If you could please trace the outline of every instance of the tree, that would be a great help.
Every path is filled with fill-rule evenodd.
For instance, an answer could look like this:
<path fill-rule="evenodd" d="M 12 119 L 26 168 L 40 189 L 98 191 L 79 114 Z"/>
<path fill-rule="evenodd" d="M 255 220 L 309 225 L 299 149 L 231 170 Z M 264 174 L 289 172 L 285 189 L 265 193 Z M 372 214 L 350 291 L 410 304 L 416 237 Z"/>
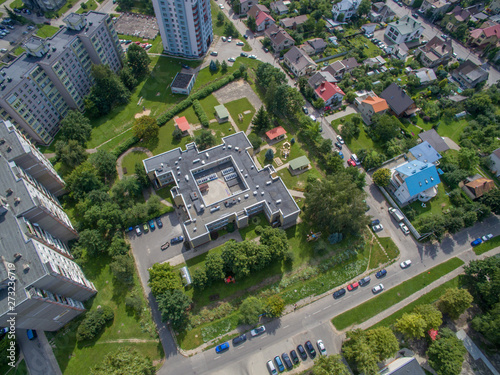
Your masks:
<path fill-rule="evenodd" d="M 472 327 L 477 331 L 483 334 L 487 339 L 489 341 L 498 347 L 500 344 L 500 303 L 497 303 L 492 310 L 482 315 L 476 316 L 472 321 Z"/>
<path fill-rule="evenodd" d="M 120 180 L 116 181 L 110 191 L 111 197 L 122 207 L 126 207 L 132 205 L 135 198 L 139 197 L 141 193 L 141 188 L 139 183 L 136 178 L 130 177 L 125 177 Z"/>
<path fill-rule="evenodd" d="M 373 133 L 376 139 L 384 143 L 385 143 L 396 137 L 400 131 L 401 125 L 400 121 L 394 116 L 387 114 L 380 116 L 376 115 L 371 118 L 374 122 L 373 127 Z"/>
<path fill-rule="evenodd" d="M 120 71 L 119 73 L 119 77 L 121 81 L 128 90 L 131 91 L 136 87 L 138 83 L 131 70 L 126 64 Z"/>
<path fill-rule="evenodd" d="M 137 162 L 135 165 L 135 175 L 137 180 L 139 184 L 142 188 L 146 188 L 150 186 L 151 182 L 146 172 L 142 163 Z"/>
<path fill-rule="evenodd" d="M 357 15 L 361 17 L 366 15 L 370 12 L 371 8 L 371 0 L 361 0 L 361 2 L 357 10 Z"/>
<path fill-rule="evenodd" d="M 209 70 L 212 72 L 216 72 L 218 69 L 217 63 L 213 60 L 211 60 L 209 66 Z"/>
<path fill-rule="evenodd" d="M 98 255 L 103 253 L 106 249 L 106 245 L 101 234 L 95 229 L 86 229 L 81 231 L 79 235 L 78 245 L 83 248 L 87 250 L 88 257 L 94 257 Z"/>
<path fill-rule="evenodd" d="M 259 315 L 263 312 L 262 302 L 258 298 L 253 296 L 249 296 L 244 300 L 240 306 L 239 310 L 241 317 L 241 323 L 246 324 L 252 325 L 258 323 L 259 319 Z"/>
<path fill-rule="evenodd" d="M 313 102 L 313 106 L 314 108 L 319 110 L 324 108 L 325 106 L 325 101 L 321 98 L 319 98 Z"/>
<path fill-rule="evenodd" d="M 500 257 L 496 256 L 480 260 L 474 260 L 464 267 L 468 288 L 474 296 L 475 300 L 483 310 L 488 310 L 500 302 L 500 272 L 498 271 L 500 268 Z"/>
<path fill-rule="evenodd" d="M 236 28 L 232 22 L 227 22 L 225 25 L 224 30 L 224 34 L 229 37 L 230 36 L 235 38 L 238 36 L 238 32 Z"/>
<path fill-rule="evenodd" d="M 66 116 L 61 120 L 60 125 L 60 129 L 59 133 L 61 141 L 68 141 L 73 140 L 77 142 L 82 146 L 85 146 L 86 142 L 90 139 L 92 128 L 89 119 L 80 112 L 76 110 L 73 110 L 68 112 Z"/>
<path fill-rule="evenodd" d="M 117 232 L 113 237 L 107 251 L 110 256 L 114 258 L 120 255 L 124 255 L 128 253 L 130 249 L 130 248 L 129 244 L 125 241 L 122 235 L 122 234 Z"/>
<path fill-rule="evenodd" d="M 402 317 L 396 321 L 394 326 L 396 330 L 404 334 L 408 338 L 419 338 L 424 337 L 426 330 L 426 322 L 420 314 L 414 313 L 404 313 Z"/>
<path fill-rule="evenodd" d="M 342 22 L 344 20 L 345 16 L 345 14 L 344 13 L 340 13 L 337 17 L 337 19 L 335 19 L 339 22 Z"/>
<path fill-rule="evenodd" d="M 280 295 L 276 294 L 267 298 L 266 303 L 264 309 L 269 317 L 280 317 L 282 314 L 285 308 L 285 303 L 283 299 Z"/>
<path fill-rule="evenodd" d="M 469 148 L 462 147 L 459 152 L 458 155 L 458 161 L 460 168 L 469 172 L 471 172 L 476 168 L 479 163 L 479 157 L 475 151 Z"/>
<path fill-rule="evenodd" d="M 256 133 L 260 133 L 269 130 L 271 126 L 271 122 L 270 121 L 268 112 L 265 110 L 264 106 L 261 106 L 257 112 L 252 122 L 253 126 L 254 129 Z"/>
<path fill-rule="evenodd" d="M 110 269 L 114 277 L 121 282 L 127 284 L 133 284 L 134 267 L 134 263 L 129 255 L 119 255 L 114 258 L 113 263 L 110 263 Z"/>
<path fill-rule="evenodd" d="M 429 363 L 438 375 L 458 375 L 461 373 L 462 365 L 466 351 L 462 341 L 455 336 L 454 332 L 447 328 L 443 328 L 440 333 L 438 339 L 431 344 L 427 352 L 429 359 Z"/>
<path fill-rule="evenodd" d="M 94 310 L 88 311 L 78 327 L 76 337 L 77 341 L 91 340 L 95 338 L 103 329 L 107 322 L 113 320 L 114 316 L 113 310 L 108 306 L 103 306 Z"/>
<path fill-rule="evenodd" d="M 342 360 L 341 356 L 337 354 L 338 355 L 323 356 L 319 356 L 316 360 L 314 365 L 312 369 L 312 375 L 333 375 L 331 374 L 340 375 L 349 375 L 350 373 L 345 365 Z"/>
<path fill-rule="evenodd" d="M 286 83 L 286 76 L 281 69 L 277 68 L 272 65 L 268 63 L 263 63 L 265 64 L 260 64 L 256 71 L 257 81 L 260 86 L 264 88 L 268 88 L 273 80 L 277 87 Z"/>
<path fill-rule="evenodd" d="M 127 64 L 130 68 L 133 75 L 138 78 L 142 78 L 149 73 L 149 65 L 151 61 L 145 49 L 134 43 L 131 43 L 127 50 Z"/>
<path fill-rule="evenodd" d="M 222 73 L 226 73 L 228 68 L 228 66 L 225 60 L 223 60 L 221 64 L 221 71 Z"/>
<path fill-rule="evenodd" d="M 104 360 L 98 365 L 97 365 L 90 370 L 90 375 L 153 375 L 157 372 L 150 358 L 134 349 L 127 347 L 121 348 L 114 352 L 106 354 Z"/>
<path fill-rule="evenodd" d="M 485 193 L 481 198 L 481 203 L 485 204 L 486 206 L 490 207 L 491 211 L 497 215 L 499 215 L 500 213 L 500 189 L 493 189 Z"/>
<path fill-rule="evenodd" d="M 413 311 L 415 314 L 419 314 L 424 320 L 426 324 L 425 325 L 425 331 L 429 331 L 431 329 L 438 329 L 442 324 L 442 313 L 433 305 L 427 304 L 423 304 L 415 307 Z"/>
<path fill-rule="evenodd" d="M 183 132 L 178 128 L 175 128 L 172 134 L 172 136 L 175 141 L 179 141 L 181 140 L 183 136 Z"/>
<path fill-rule="evenodd" d="M 360 133 L 360 128 L 359 126 L 356 122 L 352 121 L 346 121 L 342 126 L 341 130 L 340 132 L 345 141 L 348 142 L 353 139 L 357 139 Z"/>
<path fill-rule="evenodd" d="M 381 168 L 374 173 L 372 177 L 375 184 L 379 186 L 383 186 L 384 187 L 389 185 L 391 178 L 391 172 L 389 169 L 385 168 Z"/>
<path fill-rule="evenodd" d="M 265 154 L 265 160 L 268 161 L 272 161 L 274 157 L 274 153 L 272 149 L 268 149 Z"/>
<path fill-rule="evenodd" d="M 56 142 L 55 147 L 56 158 L 68 167 L 73 168 L 81 164 L 86 160 L 88 155 L 86 151 L 79 142 L 75 140 L 63 141 L 61 140 Z"/>
<path fill-rule="evenodd" d="M 209 282 L 218 281 L 222 280 L 225 276 L 224 271 L 224 263 L 222 258 L 220 254 L 211 252 L 207 256 L 205 261 L 205 265 L 206 275 L 209 281 Z"/>
<path fill-rule="evenodd" d="M 166 322 L 169 321 L 173 328 L 177 330 L 184 328 L 185 323 L 187 320 L 187 310 L 192 302 L 191 298 L 180 290 L 175 289 L 173 290 L 168 290 L 157 296 L 158 307 L 162 317 L 162 321 Z"/>
<path fill-rule="evenodd" d="M 94 167 L 88 162 L 84 162 L 74 169 L 68 177 L 66 177 L 66 185 L 72 197 L 79 200 L 80 199 L 90 192 L 101 188 L 102 184 L 97 175 Z"/>
<path fill-rule="evenodd" d="M 306 216 L 318 229 L 322 230 L 326 233 L 358 233 L 368 224 L 369 220 L 364 214 L 366 206 L 363 201 L 365 193 L 359 189 L 354 182 L 352 176 L 344 172 L 340 172 L 333 176 L 328 176 L 323 179 L 314 181 L 308 184 L 308 188 L 305 194 L 306 199 L 305 204 L 305 212 Z"/>
<path fill-rule="evenodd" d="M 253 32 L 255 32 L 256 28 L 256 21 L 254 17 L 250 16 L 249 16 L 247 20 L 247 27 Z"/>
<path fill-rule="evenodd" d="M 225 21 L 225 18 L 223 13 L 222 12 L 218 12 L 217 17 L 217 26 L 219 26 L 219 27 L 223 25 Z"/>
<path fill-rule="evenodd" d="M 254 150 L 258 149 L 261 145 L 263 141 L 262 141 L 261 137 L 258 136 L 254 133 L 250 133 L 248 136 L 248 138 Z"/>
<path fill-rule="evenodd" d="M 163 295 L 168 291 L 182 288 L 180 277 L 179 275 L 169 263 L 155 263 L 152 267 L 148 269 L 149 275 L 149 279 L 148 284 L 151 289 L 152 294 L 156 297 Z"/>
<path fill-rule="evenodd" d="M 205 267 L 201 267 L 201 268 L 196 269 L 192 276 L 192 283 L 194 288 L 201 290 L 205 289 L 205 288 L 211 284 L 211 283 L 208 278 L 206 272 Z"/>
<path fill-rule="evenodd" d="M 450 288 L 439 298 L 439 309 L 444 313 L 448 314 L 452 319 L 456 319 L 472 305 L 473 298 L 469 292 L 465 289 L 454 288 Z"/>
<path fill-rule="evenodd" d="M 199 150 L 202 151 L 211 147 L 215 145 L 216 144 L 216 140 L 214 135 L 208 130 L 202 129 L 199 135 L 195 137 L 195 142 Z"/>
<path fill-rule="evenodd" d="M 146 141 L 157 138 L 159 131 L 159 127 L 156 119 L 150 116 L 141 116 L 140 118 L 136 119 L 133 128 L 133 135 L 138 139 L 144 140 Z"/>
<path fill-rule="evenodd" d="M 117 173 L 116 166 L 116 157 L 111 153 L 105 150 L 99 149 L 96 153 L 92 154 L 89 158 L 89 162 L 95 167 L 99 176 L 105 179 L 111 179 L 115 177 Z"/>

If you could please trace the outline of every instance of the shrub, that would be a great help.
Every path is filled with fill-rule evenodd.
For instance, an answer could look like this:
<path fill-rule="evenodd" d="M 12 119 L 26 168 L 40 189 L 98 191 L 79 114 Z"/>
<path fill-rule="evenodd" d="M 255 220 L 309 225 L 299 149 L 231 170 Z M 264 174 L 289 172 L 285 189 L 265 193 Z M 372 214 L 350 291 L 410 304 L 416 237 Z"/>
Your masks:
<path fill-rule="evenodd" d="M 97 336 L 102 330 L 107 322 L 113 320 L 114 314 L 111 308 L 107 306 L 104 306 L 95 310 L 88 312 L 85 317 L 82 321 L 77 330 L 77 336 L 76 334 L 77 341 L 91 340 Z"/>
<path fill-rule="evenodd" d="M 195 112 L 197 116 L 200 121 L 201 125 L 207 128 L 208 126 L 209 128 L 209 120 L 206 114 L 206 113 L 200 103 L 199 100 L 193 100 L 193 107 Z"/>

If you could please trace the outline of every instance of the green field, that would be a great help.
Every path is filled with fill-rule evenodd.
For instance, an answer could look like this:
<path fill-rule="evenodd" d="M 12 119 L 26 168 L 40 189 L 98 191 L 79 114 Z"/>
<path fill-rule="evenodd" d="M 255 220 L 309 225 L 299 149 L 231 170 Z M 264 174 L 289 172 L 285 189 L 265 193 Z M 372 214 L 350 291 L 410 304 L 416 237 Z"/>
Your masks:
<path fill-rule="evenodd" d="M 396 259 L 399 255 L 399 250 L 397 246 L 394 242 L 391 237 L 381 237 L 380 236 L 379 241 L 384 248 L 386 252 L 389 259 Z"/>
<path fill-rule="evenodd" d="M 364 124 L 362 123 L 358 126 L 360 126 L 360 133 L 358 138 L 351 138 L 347 144 L 350 150 L 354 153 L 358 153 L 362 149 L 371 150 L 375 150 L 381 152 L 380 146 L 373 142 L 372 138 L 369 138 L 364 129 Z M 336 120 L 332 121 L 331 125 L 339 134 L 339 125 L 341 125 L 349 119 L 358 114 L 351 114 Z"/>
<path fill-rule="evenodd" d="M 145 153 L 141 151 L 133 151 L 124 157 L 122 161 L 122 168 L 128 170 L 123 174 L 129 176 L 135 175 L 135 166 L 138 162 L 141 166 L 142 164 L 142 160 L 146 159 L 147 157 L 146 153 Z"/>
<path fill-rule="evenodd" d="M 449 198 L 446 194 L 450 189 L 446 186 L 444 182 L 437 185 L 438 189 L 438 194 L 428 202 L 425 202 L 425 208 L 421 202 L 417 201 L 410 204 L 410 207 L 414 209 L 418 217 L 422 217 L 432 215 L 440 214 L 444 211 L 454 207 L 451 202 Z"/>
<path fill-rule="evenodd" d="M 252 105 L 247 98 L 240 98 L 242 99 L 235 100 L 231 102 L 225 103 L 224 105 L 229 112 L 233 120 L 237 125 L 240 131 L 246 132 L 248 128 L 255 113 L 255 109 Z M 239 115 L 240 113 L 243 117 L 242 121 L 239 121 Z M 245 111 L 249 111 L 252 112 L 248 114 L 244 114 Z"/>
<path fill-rule="evenodd" d="M 36 31 L 36 35 L 42 38 L 48 38 L 53 36 L 59 29 L 58 27 L 47 25 L 39 25 L 39 28 L 37 32 Z"/>
<path fill-rule="evenodd" d="M 453 258 L 420 274 L 386 291 L 366 302 L 356 307 L 333 318 L 332 322 L 338 330 L 342 330 L 365 321 L 385 310 L 389 306 L 394 305 L 443 276 L 463 265 L 463 261 L 457 258 Z"/>
<path fill-rule="evenodd" d="M 75 12 L 79 14 L 87 13 L 87 12 L 92 10 L 96 10 L 98 5 L 96 1 L 94 0 L 89 0 L 84 4 L 86 4 L 86 8 L 84 10 L 84 8 L 80 6 L 80 8 Z"/>

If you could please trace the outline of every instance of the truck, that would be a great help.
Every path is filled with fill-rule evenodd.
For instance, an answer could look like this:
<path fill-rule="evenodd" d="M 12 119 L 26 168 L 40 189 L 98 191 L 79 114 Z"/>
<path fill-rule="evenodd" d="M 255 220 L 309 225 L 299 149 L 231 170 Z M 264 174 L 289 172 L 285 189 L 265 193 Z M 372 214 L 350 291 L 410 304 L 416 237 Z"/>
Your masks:
<path fill-rule="evenodd" d="M 392 207 L 389 208 L 389 213 L 399 222 L 401 222 L 404 218 L 403 214 L 397 209 Z"/>

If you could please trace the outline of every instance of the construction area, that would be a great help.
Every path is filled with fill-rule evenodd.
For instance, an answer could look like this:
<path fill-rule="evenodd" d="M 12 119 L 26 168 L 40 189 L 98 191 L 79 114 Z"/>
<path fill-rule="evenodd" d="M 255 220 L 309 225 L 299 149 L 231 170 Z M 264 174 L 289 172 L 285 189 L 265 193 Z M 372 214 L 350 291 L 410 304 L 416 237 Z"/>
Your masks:
<path fill-rule="evenodd" d="M 140 37 L 144 39 L 155 39 L 159 32 L 159 28 L 155 17 L 151 16 L 133 13 L 122 13 L 120 17 L 116 20 L 114 26 L 118 34 L 126 35 L 131 36 Z"/>

